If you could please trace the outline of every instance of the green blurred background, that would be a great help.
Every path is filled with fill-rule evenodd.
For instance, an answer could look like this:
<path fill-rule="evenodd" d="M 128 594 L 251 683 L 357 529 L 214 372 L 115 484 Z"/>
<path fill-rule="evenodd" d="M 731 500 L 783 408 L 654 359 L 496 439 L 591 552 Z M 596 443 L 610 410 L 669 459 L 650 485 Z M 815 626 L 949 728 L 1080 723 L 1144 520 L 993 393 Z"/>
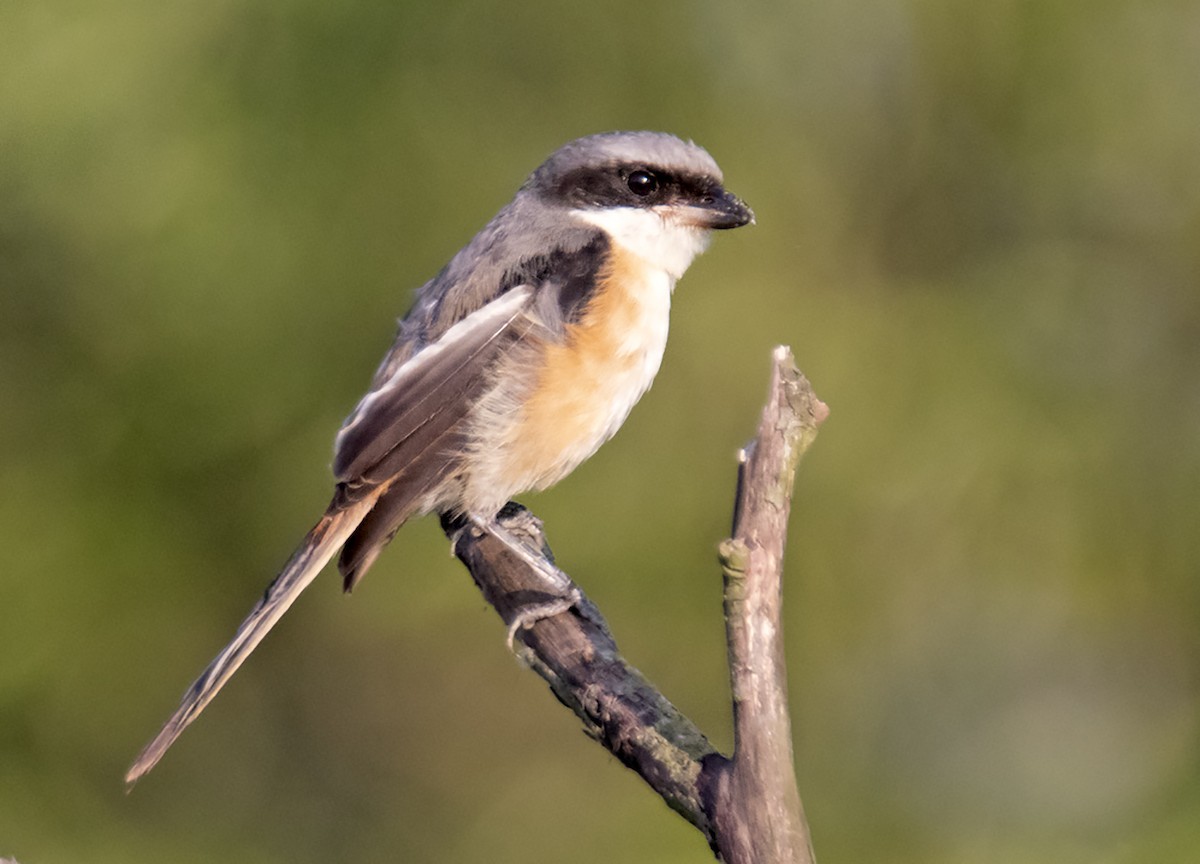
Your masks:
<path fill-rule="evenodd" d="M 798 767 L 818 855 L 825 862 L 1193 862 L 1200 857 L 1200 7 L 1194 2 L 863 0 L 811 3 L 186 2 L 10 0 L 0 6 L 0 492 L 5 571 L 0 581 L 0 851 L 29 864 L 69 862 L 697 862 L 711 859 L 702 838 L 597 746 L 503 647 L 503 632 L 430 519 L 406 528 L 351 599 L 322 578 L 161 766 L 127 798 L 120 776 L 327 503 L 332 436 L 364 388 L 411 296 L 562 141 L 611 128 L 662 128 L 705 144 L 758 215 L 758 226 L 719 237 L 677 290 L 672 339 L 659 381 L 616 439 L 558 489 L 523 499 L 544 519 L 559 559 L 606 612 L 627 655 L 724 748 L 731 740 L 715 546 L 728 528 L 735 450 L 751 434 L 765 390 L 771 346 L 787 342 L 833 413 L 800 472 L 787 572 L 787 626 Z"/>

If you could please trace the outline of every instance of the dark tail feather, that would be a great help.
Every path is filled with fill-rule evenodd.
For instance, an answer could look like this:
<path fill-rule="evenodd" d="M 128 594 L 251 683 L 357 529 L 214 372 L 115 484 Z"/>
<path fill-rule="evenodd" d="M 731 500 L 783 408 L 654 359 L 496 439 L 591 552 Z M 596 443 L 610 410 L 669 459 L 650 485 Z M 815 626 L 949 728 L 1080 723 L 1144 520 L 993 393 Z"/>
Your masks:
<path fill-rule="evenodd" d="M 344 508 L 328 511 L 310 532 L 284 568 L 267 589 L 263 597 L 239 627 L 232 641 L 219 653 L 185 694 L 179 707 L 156 736 L 143 750 L 126 774 L 125 781 L 129 787 L 152 769 L 187 726 L 195 719 L 240 666 L 300 594 L 311 582 L 364 518 L 375 502 L 373 496 Z"/>
<path fill-rule="evenodd" d="M 454 428 L 439 430 L 427 440 L 414 437 L 403 450 L 387 457 L 396 478 L 378 498 L 374 507 L 363 519 L 343 546 L 337 566 L 343 577 L 343 588 L 347 593 L 353 589 L 402 525 L 428 505 L 427 496 L 457 470 L 461 460 L 462 434 Z M 420 450 L 415 449 L 412 442 L 420 440 Z M 407 460 L 401 465 L 397 464 L 401 458 Z"/>

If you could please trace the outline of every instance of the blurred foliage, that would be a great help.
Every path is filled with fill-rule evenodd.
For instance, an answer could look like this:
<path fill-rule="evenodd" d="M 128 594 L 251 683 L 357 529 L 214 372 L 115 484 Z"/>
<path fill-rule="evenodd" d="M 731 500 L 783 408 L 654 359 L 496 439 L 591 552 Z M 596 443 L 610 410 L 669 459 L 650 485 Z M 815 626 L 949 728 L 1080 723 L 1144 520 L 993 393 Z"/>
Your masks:
<path fill-rule="evenodd" d="M 0 588 L 0 851 L 24 862 L 706 861 L 702 839 L 585 736 L 536 679 L 504 652 L 502 632 L 429 519 L 406 528 L 351 600 L 322 579 L 152 776 L 126 798 L 120 775 L 326 504 L 331 436 L 364 387 L 411 295 L 510 195 L 528 171 L 565 139 L 610 128 L 662 128 L 704 143 L 758 214 L 758 227 L 720 236 L 678 288 L 671 345 L 658 383 L 614 442 L 554 491 L 524 499 L 543 517 L 560 560 L 606 611 L 629 657 L 724 747 L 729 727 L 715 545 L 728 527 L 734 451 L 751 432 L 765 388 L 770 346 L 787 342 L 833 413 L 800 472 L 787 581 L 794 721 L 802 789 L 821 860 L 912 862 L 1190 862 L 1200 858 L 1200 15 L 1195 2 L 866 0 L 818 3 L 187 2 L 7 2 L 0 6 L 0 515 L 8 563 Z"/>

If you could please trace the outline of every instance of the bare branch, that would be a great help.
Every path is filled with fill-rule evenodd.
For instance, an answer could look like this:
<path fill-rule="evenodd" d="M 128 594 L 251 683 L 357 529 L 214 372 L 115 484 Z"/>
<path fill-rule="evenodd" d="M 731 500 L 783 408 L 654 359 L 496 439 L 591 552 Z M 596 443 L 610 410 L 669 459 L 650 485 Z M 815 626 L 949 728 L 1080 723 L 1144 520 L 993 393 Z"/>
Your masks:
<path fill-rule="evenodd" d="M 798 462 L 829 412 L 797 368 L 788 348 L 777 348 L 770 392 L 756 439 L 741 454 L 733 537 L 720 546 L 725 579 L 724 599 L 735 726 L 735 753 L 719 782 L 713 818 L 721 858 L 731 864 L 774 862 L 781 864 L 810 864 L 814 859 L 795 777 L 782 628 L 782 567 L 792 490 Z"/>
<path fill-rule="evenodd" d="M 514 644 L 517 656 L 548 682 L 556 697 L 582 720 L 586 732 L 644 779 L 666 802 L 712 840 L 712 828 L 702 800 L 704 765 L 712 759 L 722 759 L 700 730 L 618 653 L 614 639 L 598 609 L 585 596 L 571 611 L 536 621 L 529 629 L 518 630 Z M 508 625 L 525 609 L 555 599 L 546 593 L 544 580 L 493 535 L 447 519 L 442 525 L 453 540 L 455 554 L 464 562 L 484 596 Z M 511 503 L 498 516 L 501 525 L 553 562 L 553 557 L 543 535 L 541 521 L 519 505 Z"/>

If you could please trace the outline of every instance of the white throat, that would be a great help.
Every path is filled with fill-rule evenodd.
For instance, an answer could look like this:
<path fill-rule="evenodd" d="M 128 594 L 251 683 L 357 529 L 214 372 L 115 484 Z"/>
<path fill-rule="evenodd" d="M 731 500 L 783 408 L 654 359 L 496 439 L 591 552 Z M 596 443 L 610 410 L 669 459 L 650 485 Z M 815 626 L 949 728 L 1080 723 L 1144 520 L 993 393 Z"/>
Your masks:
<path fill-rule="evenodd" d="M 707 248 L 711 233 L 708 229 L 686 224 L 656 211 L 626 207 L 613 207 L 599 210 L 573 210 L 572 215 L 605 231 L 613 241 L 643 259 L 650 267 L 664 271 L 673 283 L 682 276 L 696 256 Z"/>

